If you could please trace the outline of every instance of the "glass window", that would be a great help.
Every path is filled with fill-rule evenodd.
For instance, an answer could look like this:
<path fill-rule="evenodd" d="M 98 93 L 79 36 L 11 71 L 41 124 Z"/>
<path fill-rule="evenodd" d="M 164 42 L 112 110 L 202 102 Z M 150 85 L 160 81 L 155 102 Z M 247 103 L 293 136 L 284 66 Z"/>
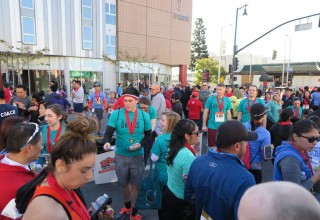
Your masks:
<path fill-rule="evenodd" d="M 106 53 L 107 55 L 116 56 L 116 36 L 110 35 L 106 35 Z"/>
<path fill-rule="evenodd" d="M 22 39 L 24 44 L 36 44 L 35 31 L 35 29 L 34 18 L 30 17 L 22 17 Z"/>
<path fill-rule="evenodd" d="M 116 15 L 116 5 L 112 4 L 110 4 L 110 14 L 112 14 Z"/>
<path fill-rule="evenodd" d="M 83 0 L 82 3 L 82 18 L 88 19 L 92 19 L 92 11 L 91 0 Z"/>
<path fill-rule="evenodd" d="M 83 37 L 82 35 L 83 41 L 83 49 L 92 49 L 92 27 L 88 26 L 83 26 Z"/>
<path fill-rule="evenodd" d="M 105 5 L 106 22 L 106 24 L 116 25 L 116 5 L 107 3 Z"/>
<path fill-rule="evenodd" d="M 33 0 L 20 0 L 20 4 L 22 8 L 26 8 L 33 9 L 34 8 L 33 4 Z"/>
<path fill-rule="evenodd" d="M 116 16 L 107 14 L 106 17 L 106 24 L 116 25 Z"/>

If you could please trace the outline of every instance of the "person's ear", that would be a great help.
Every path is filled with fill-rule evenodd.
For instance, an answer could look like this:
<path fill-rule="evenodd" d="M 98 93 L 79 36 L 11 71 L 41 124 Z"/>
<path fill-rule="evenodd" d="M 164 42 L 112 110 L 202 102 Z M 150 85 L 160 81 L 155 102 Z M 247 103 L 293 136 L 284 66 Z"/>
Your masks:
<path fill-rule="evenodd" d="M 59 159 L 57 160 L 56 160 L 55 164 L 55 168 L 57 172 L 62 173 L 66 171 L 67 170 L 67 166 L 65 162 L 66 161 L 64 161 L 60 159 Z"/>
<path fill-rule="evenodd" d="M 185 138 L 187 141 L 190 140 L 190 136 L 187 132 L 185 135 Z"/>

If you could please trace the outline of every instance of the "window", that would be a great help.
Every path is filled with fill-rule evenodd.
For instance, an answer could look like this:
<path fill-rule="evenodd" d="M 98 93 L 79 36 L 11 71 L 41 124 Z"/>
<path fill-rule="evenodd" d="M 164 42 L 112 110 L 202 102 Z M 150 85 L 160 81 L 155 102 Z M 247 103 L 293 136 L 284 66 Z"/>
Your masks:
<path fill-rule="evenodd" d="M 34 9 L 32 8 L 34 8 L 33 1 L 34 0 L 20 0 L 20 4 L 22 8 Z"/>
<path fill-rule="evenodd" d="M 116 56 L 116 36 L 110 35 L 106 35 L 106 54 L 112 56 Z"/>
<path fill-rule="evenodd" d="M 92 19 L 92 11 L 91 0 L 82 0 L 82 18 L 88 19 Z"/>
<path fill-rule="evenodd" d="M 88 26 L 83 26 L 83 31 L 82 35 L 83 43 L 83 49 L 86 50 L 91 50 L 92 48 L 92 27 Z"/>
<path fill-rule="evenodd" d="M 116 5 L 107 3 L 105 5 L 106 22 L 106 24 L 116 25 Z"/>
<path fill-rule="evenodd" d="M 22 19 L 22 40 L 24 44 L 36 44 L 35 29 L 35 27 L 34 18 L 30 17 L 21 17 Z"/>

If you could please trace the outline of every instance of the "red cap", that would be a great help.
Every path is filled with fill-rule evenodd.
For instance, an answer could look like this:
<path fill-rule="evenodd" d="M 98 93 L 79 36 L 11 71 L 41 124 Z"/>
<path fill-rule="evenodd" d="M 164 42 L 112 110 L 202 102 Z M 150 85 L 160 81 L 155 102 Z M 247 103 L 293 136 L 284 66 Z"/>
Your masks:
<path fill-rule="evenodd" d="M 199 96 L 198 92 L 192 92 L 192 96 L 197 97 Z"/>

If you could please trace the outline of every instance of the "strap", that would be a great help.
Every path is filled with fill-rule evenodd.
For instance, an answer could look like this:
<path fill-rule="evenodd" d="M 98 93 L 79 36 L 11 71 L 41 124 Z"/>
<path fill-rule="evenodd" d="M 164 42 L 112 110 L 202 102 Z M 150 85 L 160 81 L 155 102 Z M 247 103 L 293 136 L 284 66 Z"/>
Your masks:
<path fill-rule="evenodd" d="M 261 150 L 260 146 L 258 151 L 250 162 L 250 166 L 258 154 Z M 250 149 L 250 144 L 249 147 Z"/>

